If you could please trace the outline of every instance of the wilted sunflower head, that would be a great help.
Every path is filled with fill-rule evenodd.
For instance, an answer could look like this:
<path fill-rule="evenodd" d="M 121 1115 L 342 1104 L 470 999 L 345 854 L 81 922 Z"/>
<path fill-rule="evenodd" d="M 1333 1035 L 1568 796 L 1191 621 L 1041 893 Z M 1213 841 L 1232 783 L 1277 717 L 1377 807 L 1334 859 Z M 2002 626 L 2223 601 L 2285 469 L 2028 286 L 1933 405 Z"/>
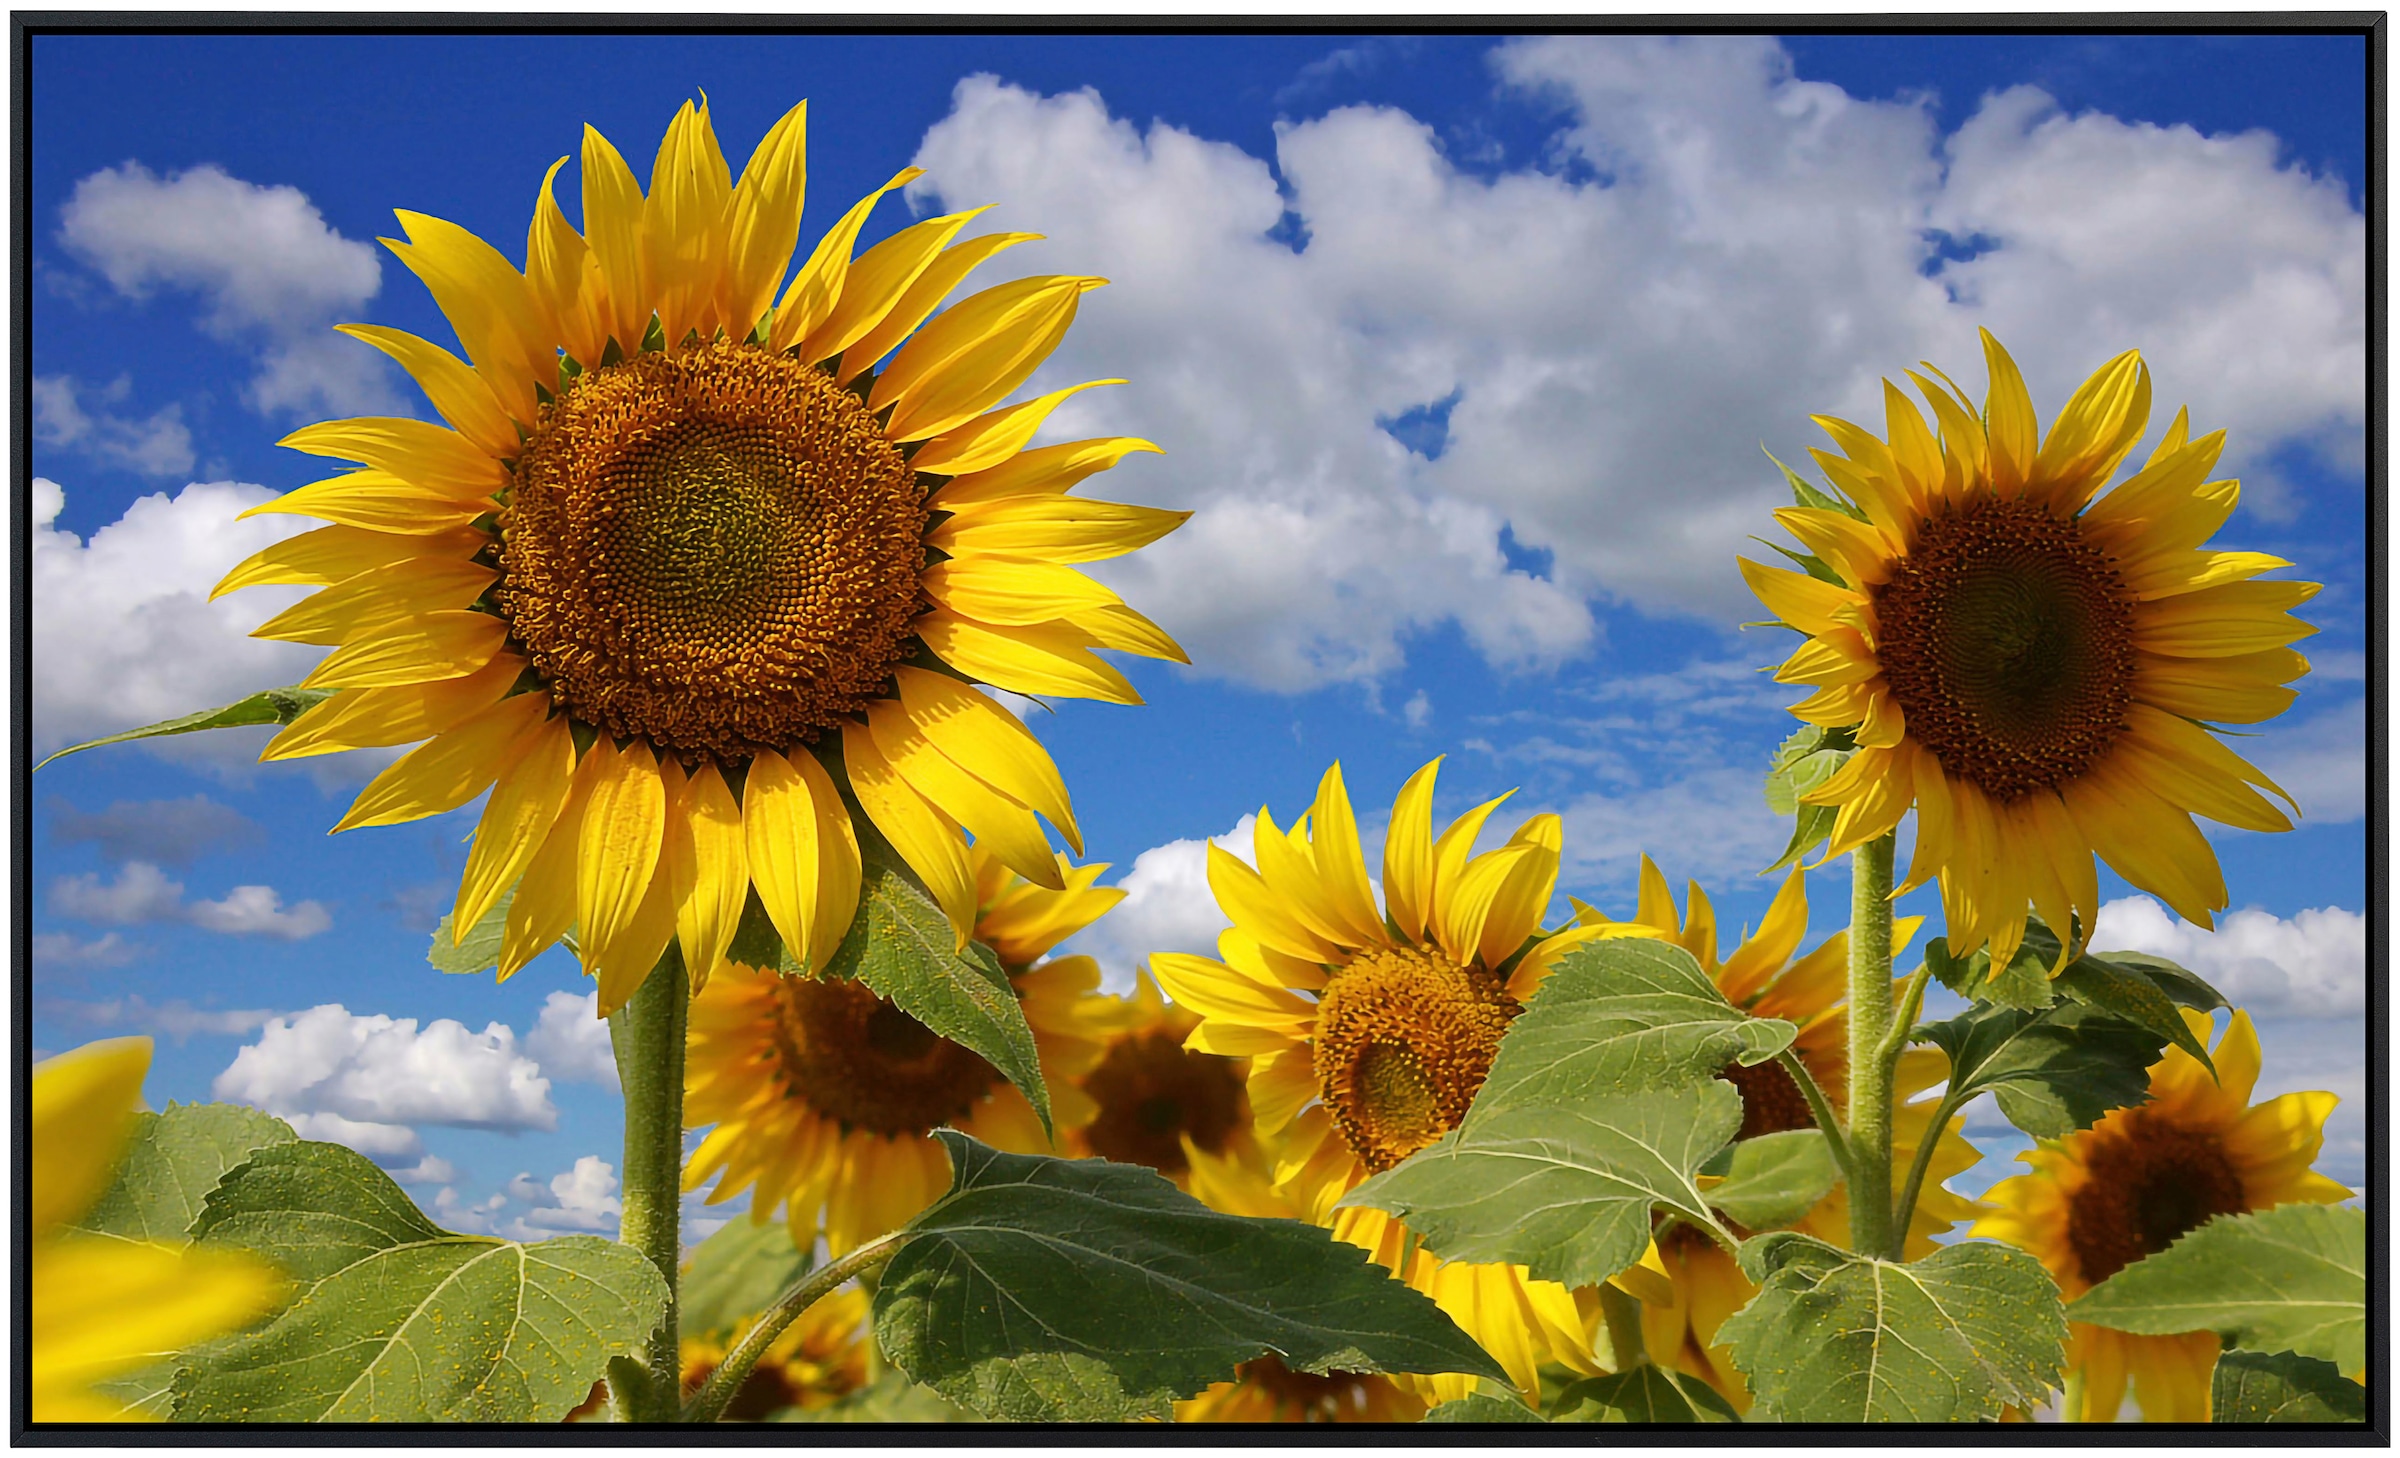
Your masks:
<path fill-rule="evenodd" d="M 2020 946 L 2030 904 L 2073 946 L 2098 913 L 2094 856 L 2204 927 L 2228 899 L 2215 856 L 2191 820 L 2195 813 L 2258 831 L 2290 829 L 2289 818 L 2251 786 L 2290 797 L 2210 734 L 2207 724 L 2256 722 L 2283 711 L 2307 662 L 2286 645 L 2314 631 L 2288 612 L 2316 594 L 2315 583 L 2252 580 L 2289 562 L 2260 553 L 2201 550 L 2235 507 L 2239 483 L 2206 479 L 2223 446 L 2222 431 L 2193 442 L 2181 412 L 2139 472 L 2101 494 L 2146 427 L 2151 393 L 2148 371 L 2130 350 L 2100 367 L 2042 435 L 2017 366 L 1987 331 L 1983 337 L 1991 384 L 1980 414 L 1939 370 L 1909 376 L 1934 409 L 1939 437 L 1899 388 L 1885 382 L 1886 439 L 1834 417 L 1817 417 L 1843 453 L 1811 452 L 1841 494 L 1776 513 L 1814 557 L 1806 574 L 1741 563 L 1750 584 L 1780 620 L 1807 638 L 1776 676 L 1815 689 L 1792 712 L 1812 724 L 1854 729 L 1858 752 L 1805 802 L 1840 807 L 1827 854 L 1839 854 L 1889 832 L 1912 806 L 1918 811 L 1916 847 L 1903 890 L 1940 876 L 1950 945 L 1962 953 L 1989 943 L 1997 968 Z"/>
<path fill-rule="evenodd" d="M 862 811 L 932 889 L 964 945 L 977 899 L 965 838 L 1035 884 L 1064 885 L 1037 815 L 1081 846 L 1059 773 L 1014 716 L 971 686 L 1139 702 L 1096 647 L 1181 659 L 1173 640 L 1072 566 L 1130 551 L 1173 529 L 1184 515 L 1069 498 L 1074 485 L 1150 443 L 1118 437 L 1025 448 L 1049 415 L 1084 384 L 1002 407 L 1061 340 L 1095 278 L 1053 275 L 1008 282 L 941 307 L 972 269 L 1030 234 L 958 235 L 982 209 L 917 222 L 852 257 L 875 202 L 920 175 L 906 168 L 841 217 L 788 282 L 803 193 L 805 104 L 781 117 L 735 179 L 704 103 L 680 109 L 658 151 L 646 193 L 610 142 L 587 127 L 581 153 L 582 229 L 570 225 L 552 194 L 562 157 L 538 190 L 523 270 L 463 228 L 408 211 L 392 250 L 428 285 L 466 357 L 388 327 L 346 326 L 411 372 L 444 421 L 357 419 L 306 427 L 283 443 L 364 466 L 257 507 L 332 523 L 256 554 L 218 586 L 297 582 L 323 588 L 258 633 L 333 647 L 306 685 L 336 691 L 272 741 L 267 759 L 428 740 L 369 784 L 338 828 L 393 823 L 453 809 L 490 790 L 452 915 L 460 938 L 515 884 L 499 963 L 504 978 L 571 928 L 606 1009 L 620 1005 L 672 941 L 699 983 L 721 964 L 752 890 L 794 956 L 820 967 L 852 920 L 861 873 L 853 815 Z"/>

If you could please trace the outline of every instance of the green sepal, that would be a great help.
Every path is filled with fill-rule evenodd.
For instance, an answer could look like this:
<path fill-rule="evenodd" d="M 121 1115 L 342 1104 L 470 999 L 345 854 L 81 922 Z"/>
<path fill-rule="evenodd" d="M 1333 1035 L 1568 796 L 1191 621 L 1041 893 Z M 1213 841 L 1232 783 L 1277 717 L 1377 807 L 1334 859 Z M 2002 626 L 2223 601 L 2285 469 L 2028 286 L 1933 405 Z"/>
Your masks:
<path fill-rule="evenodd" d="M 1764 785 L 1764 795 L 1772 813 L 1796 817 L 1793 833 L 1779 858 L 1761 872 L 1762 876 L 1784 869 L 1827 840 L 1839 816 L 1839 807 L 1803 804 L 1801 798 L 1829 781 L 1856 751 L 1855 729 L 1806 725 L 1784 740 L 1773 756 Z"/>
<path fill-rule="evenodd" d="M 452 915 L 447 913 L 440 920 L 428 946 L 427 960 L 436 970 L 453 975 L 478 973 L 496 967 L 504 943 L 507 918 L 517 886 L 513 882 L 459 942 L 452 943 Z"/>
<path fill-rule="evenodd" d="M 201 711 L 58 749 L 34 766 L 36 770 L 60 757 L 97 747 L 155 737 L 163 737 L 216 729 L 290 724 L 306 710 L 331 697 L 337 690 L 292 686 L 259 691 L 229 705 Z"/>
<path fill-rule="evenodd" d="M 1860 522 L 1870 521 L 1865 512 L 1841 497 L 1819 490 L 1769 452 L 1762 443 L 1761 449 L 1777 467 L 1793 491 L 1796 504 L 1802 507 L 1838 512 Z"/>
<path fill-rule="evenodd" d="M 643 335 L 637 353 L 649 353 L 664 352 L 667 343 L 662 321 L 653 313 Z"/>

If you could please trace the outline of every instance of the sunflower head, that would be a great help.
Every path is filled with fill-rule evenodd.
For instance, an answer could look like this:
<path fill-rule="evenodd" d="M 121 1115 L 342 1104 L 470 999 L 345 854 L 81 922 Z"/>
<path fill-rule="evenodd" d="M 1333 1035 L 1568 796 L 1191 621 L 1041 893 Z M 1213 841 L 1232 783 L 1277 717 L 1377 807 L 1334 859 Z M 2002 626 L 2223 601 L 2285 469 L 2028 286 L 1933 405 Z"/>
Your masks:
<path fill-rule="evenodd" d="M 1806 802 L 1839 807 L 1827 854 L 1836 855 L 1889 832 L 1912 806 L 1918 813 L 1916 848 L 1902 890 L 1939 876 L 1951 946 L 1963 952 L 1988 944 L 2000 968 L 2021 944 L 2029 906 L 2062 932 L 2062 968 L 2098 913 L 2095 855 L 2202 926 L 2228 901 L 2215 856 L 2192 822 L 2194 813 L 2258 831 L 2290 829 L 2289 818 L 2253 786 L 2291 798 L 2210 734 L 2206 724 L 2258 722 L 2283 710 L 2307 662 L 2286 646 L 2313 631 L 2289 612 L 2315 594 L 2316 584 L 2255 578 L 2291 564 L 2265 554 L 2202 549 L 2236 505 L 2238 483 L 2206 479 L 2223 446 L 2222 431 L 2194 441 L 2181 412 L 2140 471 L 2101 494 L 2147 426 L 2151 392 L 2148 371 L 2133 351 L 2105 363 L 2071 398 L 2045 436 L 2013 360 L 1987 332 L 1983 337 L 1991 384 L 1980 413 L 1939 370 L 1910 374 L 1938 421 L 1938 434 L 1899 388 L 1885 382 L 1886 436 L 1818 416 L 1841 452 L 1811 452 L 1839 493 L 1776 514 L 1813 556 L 1816 576 L 1741 563 L 1750 584 L 1781 622 L 1807 638 L 1776 676 L 1814 690 L 1792 712 L 1815 725 L 1855 728 L 1858 752 Z"/>
<path fill-rule="evenodd" d="M 346 326 L 411 372 L 444 421 L 340 420 L 299 430 L 285 445 L 364 466 L 258 507 L 331 523 L 256 554 L 217 588 L 290 582 L 323 588 L 258 633 L 333 647 L 306 683 L 335 691 L 270 743 L 267 759 L 427 740 L 372 782 L 337 828 L 408 821 L 489 795 L 452 914 L 460 938 L 515 885 L 499 961 L 505 977 L 570 930 L 607 1011 L 626 999 L 672 940 L 698 984 L 721 967 L 752 890 L 796 959 L 821 968 L 858 904 L 861 813 L 933 890 L 963 947 L 975 921 L 978 871 L 965 842 L 1041 887 L 1066 886 L 1038 816 L 1082 849 L 1067 792 L 1046 753 L 1012 715 L 969 685 L 1135 703 L 1139 696 L 1096 647 L 1181 660 L 1174 641 L 1075 567 L 1134 549 L 1173 529 L 1185 515 L 1067 498 L 1074 486 L 1150 443 L 1118 437 L 1026 448 L 1051 413 L 1086 384 L 1002 406 L 1059 343 L 1095 277 L 1021 278 L 942 306 L 973 269 L 1031 234 L 958 235 L 981 209 L 926 219 L 852 256 L 875 202 L 919 175 L 908 168 L 843 215 L 791 277 L 805 175 L 805 104 L 779 119 L 736 179 L 703 102 L 676 113 L 643 189 L 613 145 L 587 127 L 581 151 L 582 227 L 570 226 L 543 178 L 521 269 L 463 228 L 408 211 L 392 250 L 426 283 L 466 356 L 390 328 Z"/>
<path fill-rule="evenodd" d="M 1264 1172 L 1244 1085 L 1246 1062 L 1185 1046 L 1200 1019 L 1187 1009 L 1167 1004 L 1146 968 L 1138 970 L 1136 993 L 1122 1005 L 1119 1022 L 1079 1086 L 1094 1108 L 1092 1119 L 1068 1138 L 1071 1153 L 1152 1167 L 1192 1191 L 1195 1165 L 1216 1158 Z"/>
<path fill-rule="evenodd" d="M 830 1406 L 868 1384 L 868 1298 L 855 1287 L 837 1292 L 808 1309 L 771 1343 L 723 1411 L 724 1420 L 757 1421 L 789 1408 L 814 1409 Z M 681 1387 L 687 1399 L 698 1392 L 742 1337 L 746 1326 L 735 1331 L 685 1336 L 680 1343 Z"/>

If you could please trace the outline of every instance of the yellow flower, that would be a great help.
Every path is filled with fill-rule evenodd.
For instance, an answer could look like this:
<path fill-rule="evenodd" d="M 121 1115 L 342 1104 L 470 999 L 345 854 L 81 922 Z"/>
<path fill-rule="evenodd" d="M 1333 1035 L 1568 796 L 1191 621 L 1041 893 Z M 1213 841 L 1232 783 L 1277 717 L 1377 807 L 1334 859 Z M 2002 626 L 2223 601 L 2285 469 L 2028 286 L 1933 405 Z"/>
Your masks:
<path fill-rule="evenodd" d="M 1556 881 L 1562 828 L 1557 815 L 1532 816 L 1502 848 L 1472 857 L 1475 836 L 1505 795 L 1464 814 L 1436 839 L 1430 818 L 1437 759 L 1408 780 L 1394 806 L 1384 854 L 1384 907 L 1378 910 L 1339 765 L 1325 773 L 1312 809 L 1285 832 L 1262 806 L 1254 835 L 1257 870 L 1212 844 L 1207 859 L 1212 892 L 1233 926 L 1219 937 L 1221 960 L 1157 953 L 1150 966 L 1170 996 L 1201 1016 L 1188 1047 L 1251 1060 L 1247 1089 L 1258 1135 L 1274 1146 L 1276 1188 L 1296 1212 L 1354 1244 L 1428 1294 L 1529 1392 L 1539 1392 L 1538 1366 L 1547 1359 L 1595 1372 L 1588 1322 L 1565 1287 L 1531 1279 L 1523 1267 L 1438 1261 L 1414 1246 L 1407 1228 L 1382 1210 L 1334 1206 L 1367 1176 L 1391 1167 L 1455 1126 L 1484 1080 L 1505 1029 L 1561 953 L 1604 932 L 1587 926 L 1535 941 Z M 1457 1375 L 1408 1381 L 1438 1401 L 1467 1395 L 1474 1382 Z"/>
<path fill-rule="evenodd" d="M 1847 931 L 1838 932 L 1795 960 L 1809 918 L 1802 869 L 1792 869 L 1757 930 L 1720 962 L 1714 908 L 1698 883 L 1689 883 L 1685 911 L 1679 915 L 1664 877 L 1645 855 L 1633 922 L 1617 923 L 1577 902 L 1586 925 L 1646 927 L 1691 953 L 1729 1001 L 1754 1017 L 1784 1019 L 1800 1029 L 1792 1048 L 1839 1118 L 1847 1113 Z M 1757 1291 L 1721 1247 L 1680 1224 L 1654 1245 L 1643 1263 L 1666 1280 L 1631 1289 L 1644 1296 L 1644 1338 L 1653 1360 L 1706 1380 L 1743 1413 L 1752 1401 L 1746 1382 L 1715 1337 L 1721 1322 L 1747 1304 Z M 1904 1241 L 1906 1259 L 1932 1252 L 1935 1238 L 1980 1207 L 1942 1188 L 1942 1181 L 1971 1167 L 1979 1160 L 1955 1116 L 1941 1134 Z M 1717 1074 L 1743 1095 L 1743 1118 L 1735 1139 L 1817 1127 L 1805 1095 L 1786 1069 L 1772 1061 L 1749 1067 L 1730 1065 Z M 1947 1079 L 1947 1058 L 1935 1047 L 1905 1050 L 1895 1070 L 1892 1157 L 1896 1188 L 1930 1132 L 1932 1107 L 1908 1102 Z M 1791 1227 L 1836 1244 L 1848 1243 L 1848 1187 L 1839 1184 Z M 1915 918 L 1895 926 L 1896 943 L 1914 934 Z"/>
<path fill-rule="evenodd" d="M 1179 525 L 1185 514 L 1069 498 L 1072 486 L 1150 443 L 1122 437 L 1023 449 L 1047 415 L 1081 386 L 999 408 L 1061 340 L 1092 277 L 1029 277 L 933 311 L 976 264 L 1033 234 L 999 233 L 951 242 L 980 209 L 919 222 L 853 259 L 853 243 L 876 200 L 919 175 L 907 168 L 840 218 L 776 300 L 797 236 L 804 175 L 805 103 L 781 118 L 734 181 L 703 106 L 684 105 L 668 128 L 645 197 L 621 156 L 593 129 L 583 135 L 583 231 L 568 225 L 544 178 L 521 271 L 463 228 L 408 211 L 393 250 L 427 284 L 468 359 L 391 328 L 345 326 L 409 369 L 448 424 L 362 418 L 308 426 L 284 445 L 365 465 L 257 507 L 333 523 L 256 554 L 217 587 L 296 582 L 325 589 L 258 629 L 262 636 L 334 646 L 305 683 L 336 691 L 272 741 L 266 759 L 426 740 L 364 789 L 337 830 L 448 812 L 490 789 L 452 914 L 461 937 L 516 882 L 498 968 L 505 978 L 571 928 L 605 1011 L 624 1002 L 673 939 L 697 985 L 719 967 L 752 889 L 793 954 L 820 967 L 853 918 L 861 869 L 848 795 L 929 885 L 964 943 L 975 909 L 961 826 L 1029 881 L 1062 885 L 1037 813 L 1080 852 L 1080 836 L 1056 766 L 1015 718 L 960 677 L 1026 693 L 1140 701 L 1095 646 L 1181 660 L 1173 640 L 1072 566 L 1134 550 Z"/>
<path fill-rule="evenodd" d="M 1428 1409 L 1427 1401 L 1392 1378 L 1377 1374 L 1337 1371 L 1317 1376 L 1293 1371 L 1272 1354 L 1241 1364 L 1234 1380 L 1213 1384 L 1197 1396 L 1175 1404 L 1175 1421 L 1193 1423 L 1222 1422 L 1265 1423 L 1350 1422 L 1417 1422 Z"/>
<path fill-rule="evenodd" d="M 1116 1027 L 1079 1085 L 1095 1110 L 1090 1121 L 1068 1134 L 1064 1142 L 1069 1155 L 1147 1165 L 1190 1191 L 1195 1160 L 1228 1160 L 1262 1177 L 1269 1172 L 1268 1160 L 1254 1133 L 1245 1084 L 1248 1061 L 1186 1047 L 1186 1042 L 1201 1020 L 1188 1009 L 1166 1003 L 1146 969 L 1137 972 L 1136 995 L 1116 1006 Z"/>
<path fill-rule="evenodd" d="M 2353 1193 L 2310 1169 L 2323 1145 L 2323 1124 L 2338 1101 L 2330 1092 L 2294 1092 L 2252 1106 L 2250 1099 L 2260 1068 L 2260 1046 L 2248 1014 L 2237 1009 L 2212 1051 L 2216 1078 L 2186 1051 L 2170 1046 L 2151 1070 L 2148 1103 L 2112 1111 L 2092 1126 L 2018 1156 L 2032 1171 L 1998 1182 L 1984 1198 L 1997 1209 L 1976 1222 L 1972 1232 L 2014 1244 L 2040 1258 L 2070 1302 L 2128 1264 L 2158 1252 L 2209 1219 L 2297 1202 L 2333 1203 Z M 2151 1337 L 2071 1322 L 2067 1364 L 2084 1375 L 2083 1410 L 2068 1420 L 2104 1422 L 2115 1419 L 2129 1382 L 2145 1420 L 2206 1423 L 2219 1344 L 2214 1332 Z M 2206 1014 L 2183 1010 L 2195 1038 L 2206 1040 L 2212 1027 Z"/>
<path fill-rule="evenodd" d="M 71 1233 L 64 1228 L 103 1195 L 121 1157 L 151 1053 L 150 1039 L 128 1037 L 89 1044 L 35 1065 L 31 1109 L 31 1179 L 28 1218 L 31 1231 L 31 1420 L 41 1422 L 140 1420 L 140 1416 L 93 1388 L 200 1340 L 236 1330 L 273 1307 L 283 1283 L 268 1267 L 237 1253 Z"/>
<path fill-rule="evenodd" d="M 835 1256 L 898 1227 L 950 1187 L 949 1158 L 930 1130 L 951 1126 L 996 1147 L 1019 1152 L 1052 1152 L 1030 1103 L 981 1056 L 933 1032 L 856 981 L 826 981 L 728 963 L 693 1001 L 689 1014 L 684 1115 L 688 1127 L 714 1126 L 691 1155 L 682 1181 L 688 1191 L 717 1176 L 712 1205 L 751 1188 L 753 1217 L 762 1220 L 783 1203 L 795 1242 L 805 1248 L 822 1232 Z M 1099 1057 L 1113 1019 L 1090 957 L 1038 958 L 1110 909 L 1125 893 L 1093 885 L 1107 863 L 1074 867 L 1060 856 L 1052 876 L 1066 889 L 1055 891 L 1022 881 L 977 845 L 969 885 L 982 887 L 975 936 L 994 947 L 1018 992 L 1051 1094 L 1053 1119 L 1062 1132 L 1090 1121 L 1094 1107 L 1074 1083 Z"/>
<path fill-rule="evenodd" d="M 723 1412 L 725 1420 L 759 1420 L 787 1408 L 815 1409 L 835 1404 L 868 1383 L 868 1300 L 864 1292 L 849 1287 L 819 1301 L 784 1330 L 767 1349 Z M 680 1343 L 681 1385 L 687 1399 L 697 1392 L 747 1330 L 747 1321 L 731 1332 L 684 1337 Z"/>
<path fill-rule="evenodd" d="M 1990 389 L 1980 418 L 1956 386 L 1910 373 L 1940 421 L 1939 443 L 1909 399 L 1886 381 L 1887 441 L 1840 419 L 1816 417 L 1847 454 L 1811 453 L 1860 512 L 1795 507 L 1776 516 L 1839 577 L 1838 583 L 1741 562 L 1749 583 L 1780 621 L 1808 636 L 1776 676 L 1816 690 L 1791 711 L 1810 724 L 1857 727 L 1858 753 L 1806 802 L 1841 807 L 1827 852 L 1835 856 L 1890 831 L 1914 804 L 1917 845 L 1902 890 L 1940 876 L 1949 942 L 1962 954 L 1989 943 L 1997 968 L 2021 945 L 2028 903 L 2068 942 L 2074 912 L 2087 933 L 2099 909 L 2093 854 L 2203 927 L 2229 902 L 2220 869 L 2192 814 L 2255 830 L 2289 830 L 2291 821 L 2251 785 L 2291 798 L 2210 734 L 2207 724 L 2260 722 L 2287 708 L 2307 661 L 2287 646 L 2314 631 L 2288 612 L 2318 592 L 2315 583 L 2250 580 L 2289 563 L 2261 553 L 2198 550 L 2236 506 L 2238 482 L 2205 480 L 2224 444 L 2221 430 L 2193 442 L 2182 411 L 2140 472 L 2094 500 L 2147 425 L 2151 382 L 2134 351 L 2115 357 L 2082 385 L 2043 438 L 2015 363 L 1985 332 Z"/>

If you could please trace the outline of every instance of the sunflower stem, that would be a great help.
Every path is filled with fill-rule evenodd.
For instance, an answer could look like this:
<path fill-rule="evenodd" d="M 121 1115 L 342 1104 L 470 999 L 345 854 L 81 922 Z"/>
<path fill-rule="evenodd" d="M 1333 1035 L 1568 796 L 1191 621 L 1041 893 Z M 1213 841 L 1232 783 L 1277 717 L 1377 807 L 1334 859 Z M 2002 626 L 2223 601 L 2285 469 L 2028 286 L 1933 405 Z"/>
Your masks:
<path fill-rule="evenodd" d="M 1648 1360 L 1640 1303 L 1635 1297 L 1608 1281 L 1599 1285 L 1599 1302 L 1609 1343 L 1613 1369 L 1621 1374 Z"/>
<path fill-rule="evenodd" d="M 667 1300 L 661 1321 L 636 1359 L 612 1362 L 612 1383 L 624 1421 L 674 1422 L 680 1395 L 678 1281 L 681 1253 L 680 1215 L 685 1034 L 689 1000 L 688 983 L 678 946 L 672 941 L 634 995 L 608 1019 L 625 1105 L 620 1240 L 648 1257 L 666 1282 Z"/>
<path fill-rule="evenodd" d="M 1852 851 L 1853 885 L 1849 950 L 1847 1013 L 1848 1103 L 1851 1154 L 1849 1206 L 1852 1248 L 1860 1255 L 1894 1258 L 1891 1234 L 1891 1105 L 1892 1067 L 1884 1052 L 1893 1019 L 1891 895 L 1896 837 L 1887 833 Z"/>
<path fill-rule="evenodd" d="M 1912 1161 L 1911 1167 L 1898 1199 L 1893 1218 L 1895 1242 L 1905 1242 L 1910 1223 L 1943 1131 L 1965 1101 L 1954 1101 L 1947 1093 L 1938 1105 Z"/>
<path fill-rule="evenodd" d="M 1850 1152 L 1846 1136 L 1827 1098 L 1799 1056 L 1788 1048 L 1777 1055 L 1777 1060 L 1801 1091 L 1820 1131 L 1827 1141 L 1838 1169 L 1846 1181 L 1849 1174 Z"/>
<path fill-rule="evenodd" d="M 846 1255 L 808 1273 L 764 1312 L 681 1411 L 681 1421 L 699 1423 L 716 1422 L 766 1351 L 790 1324 L 815 1304 L 854 1277 L 869 1277 L 889 1262 L 910 1233 L 903 1229 L 860 1246 Z"/>

